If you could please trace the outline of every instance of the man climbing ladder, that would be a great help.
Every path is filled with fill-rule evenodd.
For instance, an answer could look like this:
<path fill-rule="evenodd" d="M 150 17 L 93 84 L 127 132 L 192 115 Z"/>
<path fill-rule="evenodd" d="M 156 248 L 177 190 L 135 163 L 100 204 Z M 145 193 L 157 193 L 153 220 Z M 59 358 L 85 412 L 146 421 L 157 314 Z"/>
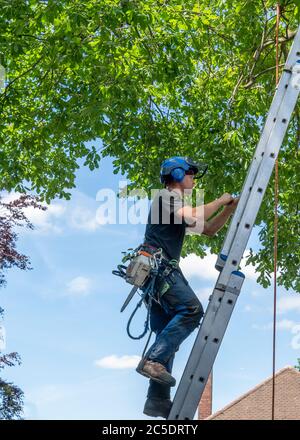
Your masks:
<path fill-rule="evenodd" d="M 188 420 L 193 418 L 217 354 L 244 280 L 244 276 L 238 269 L 268 184 L 293 111 L 298 98 L 300 87 L 300 28 L 299 28 L 288 57 L 259 142 L 246 178 L 237 209 L 230 225 L 220 254 L 216 263 L 216 267 L 220 272 L 201 326 L 175 396 L 173 404 L 169 414 L 168 419 Z"/>
<path fill-rule="evenodd" d="M 185 234 L 191 232 L 212 236 L 221 229 L 235 209 L 238 199 L 226 194 L 212 202 L 195 208 L 185 205 L 183 196 L 192 190 L 199 173 L 205 174 L 207 166 L 203 164 L 198 164 L 186 157 L 173 157 L 164 161 L 161 168 L 160 176 L 165 188 L 159 191 L 153 200 L 149 214 L 145 234 L 144 247 L 149 250 L 162 249 L 164 262 L 172 262 L 172 268 L 163 282 L 167 284 L 167 288 L 163 292 L 157 282 L 155 294 L 157 301 L 152 302 L 150 313 L 151 328 L 156 334 L 156 340 L 137 367 L 137 372 L 151 379 L 143 412 L 150 416 L 159 416 L 167 418 L 172 404 L 170 397 L 170 388 L 176 384 L 175 378 L 171 374 L 175 353 L 181 344 L 198 325 L 203 315 L 203 309 L 199 300 L 189 285 L 181 271 L 178 264 Z M 219 214 L 210 219 L 221 207 L 225 207 Z"/>

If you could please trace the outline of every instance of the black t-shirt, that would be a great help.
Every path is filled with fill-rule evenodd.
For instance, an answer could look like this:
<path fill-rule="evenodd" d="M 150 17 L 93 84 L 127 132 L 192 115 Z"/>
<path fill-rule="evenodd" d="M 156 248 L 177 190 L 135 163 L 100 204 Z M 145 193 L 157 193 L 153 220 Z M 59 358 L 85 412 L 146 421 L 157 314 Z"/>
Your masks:
<path fill-rule="evenodd" d="M 179 260 L 185 235 L 187 225 L 183 218 L 176 215 L 177 209 L 184 207 L 184 198 L 176 191 L 165 188 L 158 191 L 152 202 L 148 217 L 145 234 L 144 242 L 158 248 L 162 248 L 169 258 Z"/>

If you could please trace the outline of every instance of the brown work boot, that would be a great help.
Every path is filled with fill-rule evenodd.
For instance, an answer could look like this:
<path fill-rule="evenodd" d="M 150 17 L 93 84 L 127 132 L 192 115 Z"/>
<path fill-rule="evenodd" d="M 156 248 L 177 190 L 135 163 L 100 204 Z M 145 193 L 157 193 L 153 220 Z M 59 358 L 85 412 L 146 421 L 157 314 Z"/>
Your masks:
<path fill-rule="evenodd" d="M 175 378 L 171 374 L 167 372 L 166 368 L 160 363 L 155 361 L 142 359 L 135 370 L 146 377 L 150 378 L 159 383 L 171 386 L 175 386 L 176 382 Z"/>
<path fill-rule="evenodd" d="M 172 403 L 170 399 L 164 398 L 152 397 L 148 397 L 145 404 L 143 412 L 145 414 L 152 417 L 161 417 L 167 419 L 168 416 L 170 412 L 172 405 Z"/>

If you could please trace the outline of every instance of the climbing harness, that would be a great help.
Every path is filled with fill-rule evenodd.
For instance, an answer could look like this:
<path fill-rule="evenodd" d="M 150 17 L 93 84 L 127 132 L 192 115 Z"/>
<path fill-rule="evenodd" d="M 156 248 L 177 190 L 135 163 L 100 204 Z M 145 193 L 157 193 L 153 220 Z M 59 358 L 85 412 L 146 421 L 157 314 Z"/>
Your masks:
<path fill-rule="evenodd" d="M 148 244 L 144 243 L 135 249 L 131 248 L 126 251 L 128 252 L 123 252 L 122 264 L 117 266 L 117 270 L 113 270 L 112 273 L 123 278 L 127 282 L 133 286 L 120 311 L 123 312 L 133 297 L 136 291 L 141 297 L 129 318 L 126 329 L 129 337 L 136 340 L 144 337 L 149 329 L 150 314 L 153 301 L 161 305 L 160 301 L 162 296 L 165 294 L 172 284 L 172 272 L 176 269 L 180 270 L 178 265 L 178 261 L 174 259 L 168 259 L 161 248 L 156 248 Z M 147 309 L 147 313 L 143 332 L 138 336 L 133 336 L 129 329 L 134 315 L 144 302 Z M 146 348 L 151 337 L 152 331 L 147 342 Z M 139 289 L 143 292 L 141 293 L 138 292 Z M 127 267 L 124 263 L 128 263 Z"/>

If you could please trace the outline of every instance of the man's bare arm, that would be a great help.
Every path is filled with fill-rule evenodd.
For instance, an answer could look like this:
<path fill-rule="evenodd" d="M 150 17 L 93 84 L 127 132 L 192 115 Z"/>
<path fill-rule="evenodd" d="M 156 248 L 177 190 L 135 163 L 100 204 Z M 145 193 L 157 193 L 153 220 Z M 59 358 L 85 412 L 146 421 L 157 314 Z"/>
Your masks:
<path fill-rule="evenodd" d="M 208 218 L 209 218 L 222 206 L 224 206 L 232 202 L 233 198 L 230 194 L 226 193 L 219 198 L 210 203 L 198 206 L 194 208 L 190 206 L 185 206 L 177 211 L 176 215 L 181 216 L 185 219 L 186 223 L 190 225 L 194 224 L 196 222 L 204 224 Z"/>
<path fill-rule="evenodd" d="M 224 225 L 229 217 L 236 208 L 239 198 L 238 198 L 233 199 L 231 203 L 225 206 L 223 210 L 217 215 L 208 221 L 203 221 L 203 218 L 197 218 L 196 222 L 186 228 L 186 234 L 196 234 L 200 235 L 201 234 L 209 236 L 214 236 Z"/>
<path fill-rule="evenodd" d="M 204 225 L 203 233 L 204 235 L 213 236 L 224 226 L 228 219 L 235 210 L 238 202 L 239 201 L 239 197 L 237 197 L 228 205 L 224 207 L 224 209 L 217 215 L 210 220 L 205 222 Z"/>

